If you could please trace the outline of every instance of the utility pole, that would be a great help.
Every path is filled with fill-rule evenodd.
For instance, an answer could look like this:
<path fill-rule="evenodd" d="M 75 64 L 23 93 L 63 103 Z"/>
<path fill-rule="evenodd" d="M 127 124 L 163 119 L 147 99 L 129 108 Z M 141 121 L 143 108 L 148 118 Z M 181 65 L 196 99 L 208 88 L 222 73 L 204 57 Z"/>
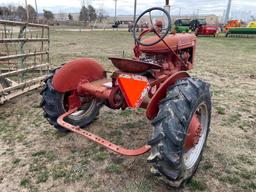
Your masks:
<path fill-rule="evenodd" d="M 113 0 L 115 1 L 115 23 L 117 19 L 117 0 Z"/>
<path fill-rule="evenodd" d="M 232 0 L 228 0 L 228 3 L 225 17 L 224 19 L 224 23 L 227 23 L 229 19 L 230 15 L 231 6 Z"/>
<path fill-rule="evenodd" d="M 38 15 L 38 11 L 37 0 L 35 0 L 35 5 L 36 11 L 36 15 Z"/>
<path fill-rule="evenodd" d="M 27 0 L 25 0 L 26 11 L 27 15 L 27 23 L 29 20 L 29 14 L 28 7 Z"/>
<path fill-rule="evenodd" d="M 35 4 L 36 12 L 36 21 L 38 21 L 38 13 L 37 0 L 35 0 Z"/>
<path fill-rule="evenodd" d="M 197 19 L 199 19 L 199 11 L 201 10 L 197 9 Z"/>
<path fill-rule="evenodd" d="M 170 15 L 170 1 L 169 0 L 165 0 L 165 4 L 164 8 Z"/>
<path fill-rule="evenodd" d="M 134 0 L 134 15 L 133 22 L 135 25 L 137 11 L 137 0 Z"/>

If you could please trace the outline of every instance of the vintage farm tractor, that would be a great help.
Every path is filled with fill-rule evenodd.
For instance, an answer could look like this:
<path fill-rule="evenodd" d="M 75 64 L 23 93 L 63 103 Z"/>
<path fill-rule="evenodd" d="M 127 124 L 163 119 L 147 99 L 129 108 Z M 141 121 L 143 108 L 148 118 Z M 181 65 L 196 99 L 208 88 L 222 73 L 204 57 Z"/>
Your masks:
<path fill-rule="evenodd" d="M 155 7 L 147 10 L 138 17 L 134 26 L 138 24 L 143 16 L 149 13 L 151 22 L 151 26 L 139 35 L 133 29 L 133 34 L 135 41 L 134 58 L 130 59 L 118 58 L 109 58 L 117 69 L 107 78 L 107 73 L 96 61 L 87 58 L 75 59 L 55 70 L 46 82 L 45 86 L 41 93 L 43 98 L 41 104 L 46 118 L 57 130 L 74 132 L 109 149 L 118 154 L 129 156 L 141 155 L 150 151 L 148 162 L 152 163 L 152 172 L 169 182 L 173 186 L 178 187 L 191 179 L 199 165 L 206 142 L 209 130 L 211 115 L 211 98 L 208 84 L 198 79 L 191 77 L 186 71 L 192 69 L 194 62 L 196 43 L 196 36 L 192 34 L 170 34 L 171 24 L 170 15 L 164 9 Z M 103 104 L 112 109 L 142 108 L 146 109 L 146 116 L 152 122 L 153 128 L 152 138 L 144 146 L 137 149 L 127 149 L 117 145 L 83 129 L 96 118 Z M 151 12 L 157 10 L 163 12 L 167 19 L 161 30 L 152 21 Z M 149 38 L 142 38 L 148 33 L 152 33 Z"/>

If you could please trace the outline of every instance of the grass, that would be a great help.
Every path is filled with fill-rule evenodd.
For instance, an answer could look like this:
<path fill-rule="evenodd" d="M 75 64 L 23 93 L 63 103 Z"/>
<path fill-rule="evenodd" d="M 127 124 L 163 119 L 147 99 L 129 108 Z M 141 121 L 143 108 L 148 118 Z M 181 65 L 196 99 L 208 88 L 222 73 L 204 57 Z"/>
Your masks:
<path fill-rule="evenodd" d="M 28 187 L 30 183 L 30 180 L 27 178 L 23 178 L 20 182 L 20 186 L 24 187 Z"/>
<path fill-rule="evenodd" d="M 29 191 L 96 191 L 105 192 L 110 191 L 131 192 L 166 192 L 171 190 L 167 186 L 159 181 L 157 177 L 149 177 L 150 166 L 146 161 L 147 155 L 136 157 L 122 157 L 112 153 L 74 134 L 64 134 L 55 131 L 44 118 L 42 111 L 39 107 L 40 97 L 38 92 L 33 92 L 25 96 L 20 97 L 0 107 L 0 168 L 1 172 L 0 179 L 0 187 L 2 191 L 21 191 L 25 189 Z M 221 36 L 217 38 L 199 37 L 196 54 L 196 67 L 189 73 L 210 83 L 211 87 L 213 104 L 211 130 L 209 135 L 208 146 L 205 151 L 203 160 L 195 176 L 190 184 L 184 187 L 184 191 L 209 191 L 218 189 L 220 191 L 255 191 L 256 159 L 255 149 L 256 101 L 255 79 L 256 71 L 255 39 L 239 38 L 225 38 Z M 124 50 L 126 58 L 132 56 L 133 41 L 131 35 L 126 32 L 102 32 L 51 32 L 51 63 L 56 67 L 74 58 L 81 57 L 88 57 L 93 58 L 99 62 L 108 70 L 115 69 L 107 57 L 122 57 Z M 120 110 L 114 111 L 103 107 L 97 121 L 88 126 L 88 130 L 129 148 L 134 148 L 144 145 L 151 136 L 152 129 L 150 122 L 145 119 L 144 110 Z"/>
<path fill-rule="evenodd" d="M 190 182 L 189 187 L 190 187 L 192 191 L 207 191 L 207 185 L 202 181 L 196 180 L 194 179 Z"/>
<path fill-rule="evenodd" d="M 97 161 L 98 160 L 104 160 L 108 158 L 109 158 L 109 153 L 107 152 L 100 152 L 96 154 Z"/>
<path fill-rule="evenodd" d="M 225 115 L 225 108 L 221 107 L 217 107 L 215 108 L 217 112 L 217 113 L 221 115 Z"/>
<path fill-rule="evenodd" d="M 123 168 L 119 165 L 115 164 L 111 164 L 106 167 L 106 172 L 109 173 L 121 173 L 122 169 Z"/>
<path fill-rule="evenodd" d="M 49 175 L 47 174 L 50 174 L 46 171 L 44 171 L 40 173 L 37 177 L 37 183 L 36 181 L 37 185 L 39 183 L 45 183 L 48 179 Z"/>

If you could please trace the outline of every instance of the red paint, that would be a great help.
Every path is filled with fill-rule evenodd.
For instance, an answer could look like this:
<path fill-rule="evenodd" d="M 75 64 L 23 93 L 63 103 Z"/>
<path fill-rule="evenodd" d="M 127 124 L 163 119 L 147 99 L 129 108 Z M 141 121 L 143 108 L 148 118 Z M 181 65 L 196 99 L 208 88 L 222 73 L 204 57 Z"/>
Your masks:
<path fill-rule="evenodd" d="M 164 43 L 163 41 L 155 45 L 151 46 L 141 46 L 139 47 L 141 52 L 146 53 L 157 54 L 162 53 L 166 53 L 170 52 L 170 49 L 164 44 L 166 43 L 169 47 L 175 51 L 187 48 L 195 47 L 194 46 L 196 42 L 196 36 L 191 34 L 174 34 L 176 35 L 171 34 L 164 38 Z M 148 38 L 143 41 L 144 43 L 149 44 L 149 43 L 157 41 L 159 38 L 158 36 L 153 36 L 155 37 Z"/>
<path fill-rule="evenodd" d="M 196 114 L 194 114 L 189 125 L 188 132 L 187 130 L 187 135 L 185 139 L 184 145 L 185 151 L 188 151 L 197 145 L 199 141 L 201 135 L 200 135 L 202 128 L 201 130 L 201 125 L 199 120 Z"/>
<path fill-rule="evenodd" d="M 160 100 L 162 100 L 166 95 L 167 89 L 172 85 L 174 85 L 178 79 L 186 78 L 190 76 L 189 75 L 187 72 L 181 71 L 182 72 L 178 72 L 172 75 L 167 79 L 161 85 L 157 91 L 152 98 L 147 108 L 146 115 L 149 120 L 152 120 L 157 114 L 159 110 L 159 105 L 158 107 Z"/>
<path fill-rule="evenodd" d="M 76 90 L 80 82 L 91 82 L 100 79 L 104 78 L 104 71 L 102 67 L 95 61 L 91 59 L 85 58 L 80 58 L 82 59 L 78 59 L 71 61 L 63 66 L 60 70 L 57 71 L 53 78 L 52 82 L 54 89 L 61 93 L 64 93 L 69 91 Z"/>
<path fill-rule="evenodd" d="M 217 34 L 218 28 L 217 26 L 203 25 L 201 26 L 199 26 L 196 30 L 195 32 L 197 36 L 201 35 L 206 36 L 213 36 L 211 35 L 215 36 Z"/>
<path fill-rule="evenodd" d="M 68 110 L 79 107 L 81 106 L 81 102 L 79 97 L 76 91 L 74 91 L 70 94 L 72 95 L 69 95 L 67 99 L 68 101 L 68 102 L 65 106 L 69 107 L 68 108 Z"/>
<path fill-rule="evenodd" d="M 57 121 L 59 125 L 60 125 L 71 131 L 81 135 L 86 138 L 99 144 L 111 150 L 116 153 L 123 155 L 130 156 L 136 156 L 144 154 L 151 150 L 151 147 L 148 145 L 146 145 L 140 148 L 131 150 L 129 149 L 124 148 L 102 138 L 89 132 L 84 130 L 77 126 L 74 126 L 64 121 L 65 118 L 76 111 L 77 111 L 77 108 L 75 108 L 71 110 L 59 117 Z"/>
<path fill-rule="evenodd" d="M 105 100 L 103 99 L 108 99 L 110 96 L 110 92 L 111 94 L 112 89 L 108 88 L 105 86 L 104 85 L 105 83 L 110 81 L 110 82 L 112 81 L 105 78 L 99 80 L 98 81 L 90 82 L 83 83 L 83 82 L 78 85 L 77 90 L 80 95 L 89 95 Z"/>

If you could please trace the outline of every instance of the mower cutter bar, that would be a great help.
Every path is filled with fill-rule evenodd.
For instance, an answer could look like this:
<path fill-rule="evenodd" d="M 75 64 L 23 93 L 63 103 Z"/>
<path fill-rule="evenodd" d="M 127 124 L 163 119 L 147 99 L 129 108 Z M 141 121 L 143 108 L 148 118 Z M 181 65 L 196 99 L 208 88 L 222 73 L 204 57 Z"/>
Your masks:
<path fill-rule="evenodd" d="M 148 145 L 144 145 L 143 147 L 136 149 L 132 150 L 124 148 L 102 138 L 89 132 L 82 129 L 78 126 L 75 126 L 68 123 L 64 120 L 65 118 L 76 111 L 77 111 L 77 108 L 74 108 L 65 113 L 57 119 L 58 124 L 67 129 L 71 131 L 81 135 L 86 138 L 99 144 L 119 154 L 127 156 L 136 156 L 141 155 L 149 151 L 150 151 L 151 147 Z"/>

